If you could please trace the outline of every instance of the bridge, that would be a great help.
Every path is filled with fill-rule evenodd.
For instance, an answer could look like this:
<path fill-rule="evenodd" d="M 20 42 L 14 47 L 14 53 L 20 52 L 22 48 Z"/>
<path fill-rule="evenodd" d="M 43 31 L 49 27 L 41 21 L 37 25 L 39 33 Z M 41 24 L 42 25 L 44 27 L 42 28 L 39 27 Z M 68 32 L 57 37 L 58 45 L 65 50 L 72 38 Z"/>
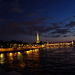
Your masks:
<path fill-rule="evenodd" d="M 48 44 L 47 42 L 47 46 L 71 46 L 73 44 L 71 43 L 54 43 Z"/>

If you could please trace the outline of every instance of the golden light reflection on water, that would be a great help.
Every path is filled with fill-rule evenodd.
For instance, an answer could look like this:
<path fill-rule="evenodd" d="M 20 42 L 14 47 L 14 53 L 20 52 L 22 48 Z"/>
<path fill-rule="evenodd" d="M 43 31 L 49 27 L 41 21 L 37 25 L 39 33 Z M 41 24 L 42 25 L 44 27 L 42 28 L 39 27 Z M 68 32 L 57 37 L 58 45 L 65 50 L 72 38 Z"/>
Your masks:
<path fill-rule="evenodd" d="M 14 55 L 15 56 L 18 54 L 15 52 Z"/>
<path fill-rule="evenodd" d="M 13 57 L 13 53 L 11 52 L 12 53 L 7 53 L 7 55 L 8 63 L 12 63 L 14 59 Z"/>
<path fill-rule="evenodd" d="M 30 50 L 25 52 L 28 54 L 31 54 L 32 52 L 32 50 Z"/>
<path fill-rule="evenodd" d="M 35 50 L 23 51 L 27 54 L 32 54 L 32 52 L 39 52 L 39 49 L 35 49 Z"/>
<path fill-rule="evenodd" d="M 18 56 L 19 55 L 22 53 L 18 52 Z"/>
<path fill-rule="evenodd" d="M 46 71 L 44 72 L 50 71 L 48 72 L 52 71 L 49 69 L 53 69 L 52 73 L 53 72 L 56 72 L 56 68 L 59 72 L 60 71 L 63 69 L 64 70 L 69 69 L 74 67 L 75 68 L 74 64 L 75 66 L 75 60 L 74 62 L 75 56 L 75 48 L 70 48 L 72 49 L 68 48 L 57 48 L 51 47 L 53 48 L 47 47 L 49 48 L 41 49 L 37 49 L 26 51 L 12 52 L 8 53 L 4 54 L 6 53 L 1 53 L 0 56 L 0 63 L 2 64 L 6 63 L 6 65 L 14 69 L 15 70 L 19 70 L 17 71 L 24 70 L 28 72 L 32 72 L 30 73 L 34 72 L 33 73 L 35 72 L 39 75 L 39 74 L 43 75 L 44 73 L 42 72 Z M 5 63 L 5 58 L 7 60 Z"/>
<path fill-rule="evenodd" d="M 21 68 L 25 68 L 26 64 L 23 62 L 20 63 Z"/>
<path fill-rule="evenodd" d="M 34 61 L 32 60 L 37 61 L 38 61 L 39 53 L 39 49 L 35 49 L 35 50 L 26 51 L 28 59 L 27 57 L 27 59 L 31 61 Z"/>
<path fill-rule="evenodd" d="M 14 54 L 10 53 L 10 57 L 11 56 Z"/>
<path fill-rule="evenodd" d="M 17 55 L 17 60 L 18 58 L 21 62 L 23 59 L 23 57 L 21 52 L 18 52 Z"/>
<path fill-rule="evenodd" d="M 4 62 L 4 54 L 2 52 L 0 55 L 0 63 L 3 64 Z"/>
<path fill-rule="evenodd" d="M 35 52 L 39 52 L 39 49 L 35 49 Z"/>
<path fill-rule="evenodd" d="M 35 50 L 31 50 L 22 52 L 18 51 L 20 52 L 14 52 L 6 53 L 2 54 L 4 53 L 0 54 L 0 63 L 3 64 L 5 63 L 6 65 L 10 67 L 16 69 L 14 70 L 18 70 L 18 71 L 23 69 L 24 68 L 31 67 L 26 70 L 31 70 L 32 72 L 32 68 L 35 67 L 37 68 L 39 64 L 36 63 L 40 60 L 38 59 L 39 55 L 39 49 L 33 49 Z M 6 62 L 5 61 L 6 59 Z M 16 67 L 15 68 L 15 66 L 16 66 Z"/>
<path fill-rule="evenodd" d="M 0 53 L 0 58 L 3 58 L 4 56 L 3 52 L 1 55 Z"/>

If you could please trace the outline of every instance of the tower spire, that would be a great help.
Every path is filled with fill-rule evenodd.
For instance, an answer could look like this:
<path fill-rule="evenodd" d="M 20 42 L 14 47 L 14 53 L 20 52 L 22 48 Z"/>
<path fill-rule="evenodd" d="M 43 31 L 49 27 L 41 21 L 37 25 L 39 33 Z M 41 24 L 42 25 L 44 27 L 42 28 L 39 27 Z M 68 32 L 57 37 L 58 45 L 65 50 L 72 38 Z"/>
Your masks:
<path fill-rule="evenodd" d="M 37 39 L 36 43 L 40 43 L 39 38 L 39 34 L 37 32 Z"/>

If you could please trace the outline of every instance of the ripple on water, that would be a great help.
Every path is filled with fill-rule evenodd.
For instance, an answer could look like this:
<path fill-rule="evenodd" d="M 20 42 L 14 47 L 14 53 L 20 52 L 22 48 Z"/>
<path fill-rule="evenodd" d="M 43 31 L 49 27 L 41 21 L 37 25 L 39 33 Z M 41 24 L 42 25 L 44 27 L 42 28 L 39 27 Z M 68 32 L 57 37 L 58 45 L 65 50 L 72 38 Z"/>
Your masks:
<path fill-rule="evenodd" d="M 65 48 L 48 48 L 42 49 L 36 50 L 38 49 L 34 50 L 31 50 L 27 52 L 26 51 L 22 52 L 5 53 L 4 53 L 2 57 L 0 57 L 0 64 L 1 62 L 6 65 L 7 65 L 15 70 L 20 70 L 18 71 L 24 70 L 28 72 L 33 73 L 37 75 L 39 74 L 40 75 L 63 75 L 65 73 L 67 75 L 74 74 L 75 68 L 75 52 L 74 48 L 67 48 L 63 47 Z M 5 60 L 2 60 L 3 59 Z"/>

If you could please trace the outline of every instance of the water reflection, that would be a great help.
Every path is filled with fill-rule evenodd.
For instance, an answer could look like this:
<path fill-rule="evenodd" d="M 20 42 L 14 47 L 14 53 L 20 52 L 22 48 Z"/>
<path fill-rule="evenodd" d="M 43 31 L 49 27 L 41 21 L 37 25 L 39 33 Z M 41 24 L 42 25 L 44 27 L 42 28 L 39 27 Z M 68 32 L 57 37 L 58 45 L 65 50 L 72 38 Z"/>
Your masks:
<path fill-rule="evenodd" d="M 56 47 L 52 48 L 54 47 L 51 48 L 47 47 L 49 48 L 39 49 L 31 50 L 27 51 L 19 52 L 2 53 L 0 55 L 0 63 L 8 66 L 14 69 L 19 71 L 24 70 L 29 72 L 34 73 L 37 75 L 37 74 L 42 75 L 52 74 L 53 75 L 53 73 L 57 73 L 57 75 L 60 75 L 60 72 L 62 72 L 62 73 L 61 75 L 64 75 L 62 74 L 66 72 L 70 73 L 68 72 L 74 72 L 75 68 L 75 52 L 74 48 L 67 47 L 66 49 L 66 47 L 60 48 L 54 48 Z"/>
<path fill-rule="evenodd" d="M 4 53 L 0 54 L 0 63 L 10 67 L 14 69 L 19 71 L 22 70 L 26 69 L 28 71 L 32 72 L 32 69 L 39 66 L 37 65 L 39 64 L 35 63 L 39 61 L 38 56 L 39 58 L 39 49 L 34 49 L 36 50 L 32 50 L 21 52 L 16 52 Z"/>
<path fill-rule="evenodd" d="M 1 55 L 0 53 L 1 60 L 4 56 L 4 54 L 3 53 Z"/>
<path fill-rule="evenodd" d="M 10 53 L 10 57 L 12 57 L 13 53 Z"/>
<path fill-rule="evenodd" d="M 0 63 L 3 64 L 5 59 L 4 56 L 4 54 L 2 52 L 0 55 Z"/>

